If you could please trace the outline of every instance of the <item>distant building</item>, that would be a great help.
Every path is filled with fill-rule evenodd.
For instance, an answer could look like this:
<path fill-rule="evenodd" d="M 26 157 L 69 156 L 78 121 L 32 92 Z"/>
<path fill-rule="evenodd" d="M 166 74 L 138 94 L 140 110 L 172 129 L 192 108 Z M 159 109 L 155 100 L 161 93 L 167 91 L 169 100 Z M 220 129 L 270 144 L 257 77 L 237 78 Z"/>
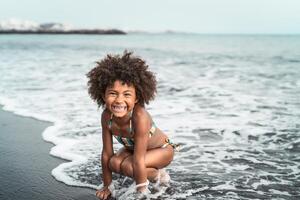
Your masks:
<path fill-rule="evenodd" d="M 127 34 L 124 31 L 115 29 L 103 30 L 105 29 L 73 29 L 71 25 L 60 23 L 47 23 L 39 24 L 35 22 L 23 20 L 13 19 L 8 19 L 10 20 L 0 21 L 0 34 Z"/>
<path fill-rule="evenodd" d="M 71 30 L 72 26 L 71 28 L 71 25 L 68 25 L 60 23 L 42 23 L 44 24 L 40 24 L 39 27 L 40 30 L 47 30 L 51 31 L 51 30 L 55 31 L 62 30 L 68 31 L 66 30 Z"/>

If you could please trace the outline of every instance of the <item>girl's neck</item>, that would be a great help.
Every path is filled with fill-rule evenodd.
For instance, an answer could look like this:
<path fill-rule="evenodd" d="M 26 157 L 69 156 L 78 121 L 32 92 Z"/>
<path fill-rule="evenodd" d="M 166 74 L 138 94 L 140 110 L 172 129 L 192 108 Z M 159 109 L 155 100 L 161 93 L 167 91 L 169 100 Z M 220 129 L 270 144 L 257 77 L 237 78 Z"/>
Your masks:
<path fill-rule="evenodd" d="M 133 111 L 130 112 L 124 116 L 122 117 L 117 117 L 113 115 L 112 117 L 116 124 L 120 126 L 124 125 L 128 123 L 130 121 L 131 117 Z"/>

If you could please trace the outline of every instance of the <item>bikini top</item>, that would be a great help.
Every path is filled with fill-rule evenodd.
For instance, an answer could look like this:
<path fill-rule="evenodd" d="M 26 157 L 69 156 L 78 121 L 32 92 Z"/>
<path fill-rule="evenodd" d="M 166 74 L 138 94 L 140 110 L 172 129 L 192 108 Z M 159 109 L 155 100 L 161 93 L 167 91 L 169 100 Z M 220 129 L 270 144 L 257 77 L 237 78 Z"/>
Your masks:
<path fill-rule="evenodd" d="M 117 135 L 113 134 L 112 130 L 113 114 L 112 114 L 110 119 L 108 123 L 108 127 L 113 136 L 115 137 L 118 142 L 127 147 L 132 148 L 133 148 L 134 144 L 134 137 L 133 139 L 134 134 L 134 130 L 132 126 L 132 112 L 130 113 L 129 128 L 127 128 L 127 131 L 130 133 L 131 137 L 122 137 L 122 134 L 120 133 Z M 149 137 L 153 137 L 152 136 L 155 132 L 156 128 L 155 124 L 151 118 L 151 127 L 149 131 Z"/>

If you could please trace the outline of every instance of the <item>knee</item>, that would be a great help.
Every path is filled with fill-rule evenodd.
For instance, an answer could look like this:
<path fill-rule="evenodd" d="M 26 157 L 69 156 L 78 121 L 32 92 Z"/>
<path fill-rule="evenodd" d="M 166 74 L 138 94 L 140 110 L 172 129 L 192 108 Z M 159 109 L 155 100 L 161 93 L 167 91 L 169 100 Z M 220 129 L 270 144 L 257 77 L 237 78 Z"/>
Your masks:
<path fill-rule="evenodd" d="M 167 165 L 168 165 L 173 161 L 174 155 L 174 149 L 172 146 L 169 151 L 169 154 L 168 159 L 169 157 L 168 161 Z"/>
<path fill-rule="evenodd" d="M 124 175 L 129 177 L 133 177 L 133 168 L 132 164 L 131 159 L 128 158 L 124 160 L 121 165 L 121 170 Z"/>
<path fill-rule="evenodd" d="M 116 173 L 120 173 L 121 169 L 121 165 L 120 167 L 122 160 L 117 157 L 114 156 L 110 158 L 109 162 L 109 166 L 110 170 Z"/>
<path fill-rule="evenodd" d="M 173 160 L 174 156 L 174 151 L 175 151 L 173 147 L 172 147 L 170 151 L 170 158 L 169 162 L 170 164 Z"/>

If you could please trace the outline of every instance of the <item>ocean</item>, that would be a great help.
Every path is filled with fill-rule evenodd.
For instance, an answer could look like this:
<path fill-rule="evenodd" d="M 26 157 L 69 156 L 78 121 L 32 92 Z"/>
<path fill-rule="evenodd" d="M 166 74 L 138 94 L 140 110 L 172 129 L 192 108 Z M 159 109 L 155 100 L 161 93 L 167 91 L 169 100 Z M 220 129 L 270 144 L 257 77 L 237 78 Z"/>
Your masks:
<path fill-rule="evenodd" d="M 171 177 L 170 186 L 158 188 L 150 184 L 151 194 L 148 198 L 157 199 L 300 199 L 300 35 L 213 35 L 167 33 L 161 34 L 95 35 L 0 35 L 0 102 L 5 109 L 20 115 L 53 122 L 53 126 L 48 127 L 41 135 L 46 140 L 56 145 L 51 149 L 50 154 L 67 160 L 52 170 L 52 174 L 56 179 L 69 185 L 96 188 L 102 184 L 100 158 L 102 145 L 100 121 L 101 109 L 88 97 L 86 73 L 95 66 L 95 62 L 101 60 L 107 53 L 120 54 L 126 49 L 145 59 L 151 71 L 156 74 L 158 82 L 158 91 L 156 99 L 146 106 L 158 127 L 166 133 L 176 143 L 181 144 L 181 150 L 175 154 L 174 161 L 166 168 Z M 133 181 L 114 175 L 115 184 L 119 191 L 117 195 L 119 199 L 131 198 L 123 194 Z M 114 141 L 115 150 L 122 147 Z"/>

